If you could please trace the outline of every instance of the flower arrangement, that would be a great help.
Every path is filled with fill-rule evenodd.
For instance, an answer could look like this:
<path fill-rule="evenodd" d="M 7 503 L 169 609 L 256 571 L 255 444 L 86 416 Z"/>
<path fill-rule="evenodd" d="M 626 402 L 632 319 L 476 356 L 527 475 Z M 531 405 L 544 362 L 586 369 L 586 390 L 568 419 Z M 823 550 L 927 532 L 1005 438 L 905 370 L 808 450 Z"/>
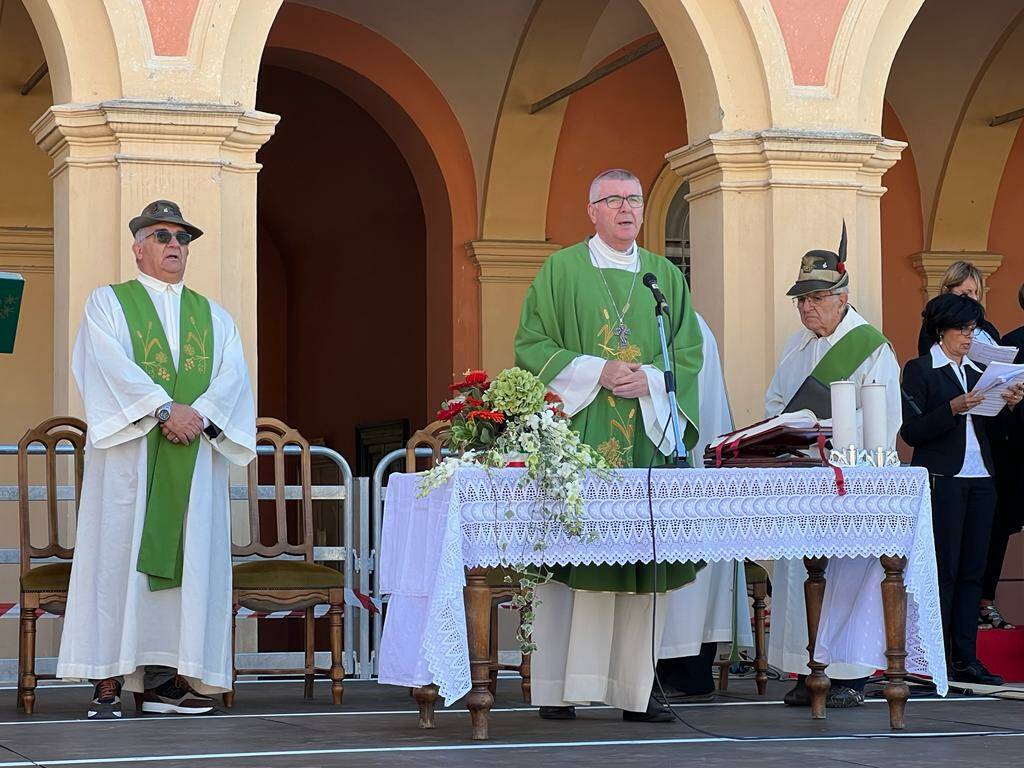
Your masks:
<path fill-rule="evenodd" d="M 545 524 L 563 528 L 570 536 L 584 535 L 582 488 L 584 472 L 590 472 L 609 480 L 611 471 L 604 458 L 590 446 L 582 442 L 563 410 L 560 398 L 549 392 L 538 376 L 514 366 L 503 371 L 491 382 L 483 371 L 467 371 L 462 380 L 451 386 L 452 395 L 443 405 L 436 417 L 451 424 L 449 447 L 459 455 L 447 458 L 425 474 L 418 491 L 424 495 L 448 482 L 460 467 L 469 466 L 493 469 L 512 465 L 526 467 L 521 483 L 535 485 L 537 490 L 537 511 Z M 518 573 L 519 593 L 512 600 L 522 613 L 518 637 L 524 654 L 536 649 L 531 639 L 536 586 L 547 581 L 551 576 L 528 571 L 524 565 L 508 562 Z M 537 541 L 532 546 L 538 551 L 544 548 L 544 541 Z M 506 575 L 506 583 L 512 583 L 512 577 Z"/>

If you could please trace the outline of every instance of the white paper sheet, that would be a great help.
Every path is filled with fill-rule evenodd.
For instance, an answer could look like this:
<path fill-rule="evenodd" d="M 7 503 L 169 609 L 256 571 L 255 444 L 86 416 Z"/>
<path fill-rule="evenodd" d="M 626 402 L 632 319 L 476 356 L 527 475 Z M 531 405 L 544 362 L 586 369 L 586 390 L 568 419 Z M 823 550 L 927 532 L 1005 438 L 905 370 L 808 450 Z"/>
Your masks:
<path fill-rule="evenodd" d="M 975 337 L 968 352 L 967 357 L 974 362 L 987 366 L 994 362 L 1011 363 L 1015 360 L 1018 350 L 1013 346 L 1002 346 L 988 343 Z"/>
<path fill-rule="evenodd" d="M 972 416 L 995 416 L 1007 404 L 1001 395 L 1007 391 L 1012 384 L 1024 377 L 1024 365 L 1017 365 L 1000 362 L 993 362 L 986 369 L 971 392 L 984 394 L 984 399 L 980 404 L 970 409 L 967 413 Z"/>

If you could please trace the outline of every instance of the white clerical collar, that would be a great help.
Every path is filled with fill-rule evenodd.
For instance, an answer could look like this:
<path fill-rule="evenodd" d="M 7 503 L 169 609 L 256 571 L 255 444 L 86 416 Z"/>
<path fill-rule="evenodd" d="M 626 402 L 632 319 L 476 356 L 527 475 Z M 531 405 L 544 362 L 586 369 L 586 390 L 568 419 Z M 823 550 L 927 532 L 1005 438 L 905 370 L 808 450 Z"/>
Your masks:
<path fill-rule="evenodd" d="M 176 283 L 167 283 L 140 271 L 136 279 L 146 287 L 159 294 L 167 291 L 171 291 L 180 295 L 184 286 L 183 280 Z"/>
<path fill-rule="evenodd" d="M 948 365 L 956 367 L 960 367 L 957 363 L 950 358 L 948 356 L 942 348 L 940 344 L 936 343 L 931 346 L 930 352 L 933 369 L 937 369 Z M 965 355 L 962 359 L 962 366 L 966 366 L 970 367 L 980 374 L 983 371 L 969 358 Z"/>
<path fill-rule="evenodd" d="M 589 247 L 602 259 L 612 264 L 623 267 L 629 267 L 635 263 L 638 255 L 637 246 L 635 240 L 626 251 L 619 251 L 613 248 L 602 240 L 599 235 L 595 234 L 588 242 Z"/>

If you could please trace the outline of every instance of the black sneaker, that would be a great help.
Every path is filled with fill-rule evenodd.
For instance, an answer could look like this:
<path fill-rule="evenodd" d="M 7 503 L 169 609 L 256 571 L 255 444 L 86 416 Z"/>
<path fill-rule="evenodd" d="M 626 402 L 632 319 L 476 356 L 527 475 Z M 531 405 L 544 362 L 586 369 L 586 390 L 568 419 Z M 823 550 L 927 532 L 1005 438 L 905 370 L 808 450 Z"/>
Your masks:
<path fill-rule="evenodd" d="M 112 678 L 108 678 L 97 683 L 94 690 L 94 696 L 87 714 L 88 719 L 113 719 L 122 717 L 122 712 L 120 695 L 122 686 L 120 682 Z"/>
<path fill-rule="evenodd" d="M 167 714 L 204 714 L 213 710 L 214 706 L 212 699 L 197 692 L 193 689 L 184 677 L 176 676 L 154 689 L 144 692 L 141 707 L 143 713 Z"/>
<path fill-rule="evenodd" d="M 1004 682 L 1003 678 L 989 671 L 978 659 L 967 665 L 955 663 L 952 666 L 952 680 L 955 682 L 961 682 L 997 686 L 1002 686 Z"/>

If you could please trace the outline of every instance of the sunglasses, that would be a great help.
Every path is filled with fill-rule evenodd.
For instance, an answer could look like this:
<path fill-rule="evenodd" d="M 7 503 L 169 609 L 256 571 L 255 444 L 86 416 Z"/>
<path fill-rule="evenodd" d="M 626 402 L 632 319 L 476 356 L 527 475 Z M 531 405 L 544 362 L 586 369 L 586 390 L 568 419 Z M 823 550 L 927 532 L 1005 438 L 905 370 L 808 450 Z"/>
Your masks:
<path fill-rule="evenodd" d="M 166 229 L 159 229 L 147 235 L 144 239 L 151 237 L 155 237 L 158 243 L 165 245 L 170 243 L 173 237 L 182 246 L 187 246 L 193 238 L 189 232 L 185 231 L 180 231 L 173 233 Z"/>

